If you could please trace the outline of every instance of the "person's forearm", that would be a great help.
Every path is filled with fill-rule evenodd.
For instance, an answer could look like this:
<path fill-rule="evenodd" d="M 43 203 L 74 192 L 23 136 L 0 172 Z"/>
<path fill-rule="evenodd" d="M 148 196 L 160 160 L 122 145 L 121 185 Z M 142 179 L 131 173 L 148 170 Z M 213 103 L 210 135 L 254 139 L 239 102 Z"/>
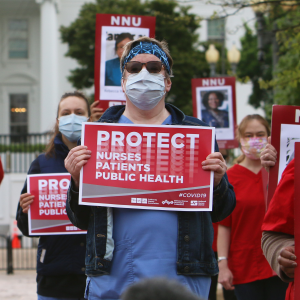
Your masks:
<path fill-rule="evenodd" d="M 222 226 L 224 225 L 219 225 L 218 228 L 217 247 L 218 257 L 221 258 L 226 258 L 219 262 L 219 266 L 222 267 L 227 267 L 228 263 L 228 257 L 230 245 L 230 241 L 231 229 L 230 227 Z"/>
<path fill-rule="evenodd" d="M 230 241 L 231 229 L 232 228 L 221 225 L 218 225 L 217 247 L 218 256 L 221 257 L 228 257 L 230 245 Z"/>
<path fill-rule="evenodd" d="M 264 231 L 262 235 L 262 249 L 265 256 L 271 267 L 282 280 L 286 282 L 290 282 L 294 280 L 293 279 L 288 277 L 281 271 L 280 266 L 277 259 L 278 259 L 281 249 L 288 246 L 292 246 L 296 243 L 294 243 L 294 238 L 293 236 L 282 233 L 268 231 Z"/>

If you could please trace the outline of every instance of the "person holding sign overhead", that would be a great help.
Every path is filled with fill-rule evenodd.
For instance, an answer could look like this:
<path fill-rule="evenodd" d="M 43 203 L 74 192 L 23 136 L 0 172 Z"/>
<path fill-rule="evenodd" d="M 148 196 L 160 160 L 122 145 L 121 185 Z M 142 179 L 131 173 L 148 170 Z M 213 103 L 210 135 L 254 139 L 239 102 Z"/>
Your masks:
<path fill-rule="evenodd" d="M 38 300 L 71 299 L 83 299 L 86 277 L 84 273 L 85 269 L 84 263 L 86 238 L 86 234 L 67 235 L 44 235 L 40 237 L 39 241 L 37 257 L 37 288 Z M 28 174 L 57 173 L 67 173 L 64 164 L 64 160 L 71 149 L 77 145 L 77 140 L 80 138 L 82 122 L 86 122 L 91 116 L 91 110 L 87 99 L 81 92 L 73 92 L 71 93 L 66 93 L 62 96 L 58 106 L 55 128 L 54 133 L 46 149 L 46 152 L 38 156 L 31 164 Z M 31 203 L 39 200 L 27 192 L 27 182 L 25 182 L 20 198 L 17 210 L 16 218 L 18 227 L 25 236 L 29 236 L 28 221 L 28 211 Z M 93 118 L 97 119 L 101 113 L 92 105 Z"/>
<path fill-rule="evenodd" d="M 90 299 L 119 299 L 123 291 L 131 284 L 142 278 L 161 276 L 177 280 L 182 283 L 195 293 L 207 299 L 210 286 L 210 277 L 218 273 L 218 268 L 212 248 L 213 234 L 212 222 L 220 221 L 229 215 L 235 207 L 235 196 L 232 187 L 228 181 L 226 173 L 227 166 L 216 144 L 215 153 L 210 154 L 202 164 L 203 170 L 214 171 L 214 195 L 212 212 L 195 212 L 131 209 L 89 206 L 82 206 L 78 205 L 80 170 L 87 162 L 91 156 L 91 151 L 85 146 L 79 146 L 72 149 L 65 160 L 65 165 L 72 177 L 67 200 L 67 211 L 70 219 L 74 225 L 87 231 L 86 273 L 88 277 L 85 298 Z M 173 62 L 166 43 L 158 41 L 152 38 L 143 37 L 126 44 L 121 60 L 122 78 L 122 88 L 126 96 L 126 105 L 113 106 L 106 110 L 99 122 L 113 123 L 206 126 L 206 124 L 198 119 L 184 115 L 179 109 L 172 105 L 165 103 L 165 97 L 171 88 L 172 66 Z"/>

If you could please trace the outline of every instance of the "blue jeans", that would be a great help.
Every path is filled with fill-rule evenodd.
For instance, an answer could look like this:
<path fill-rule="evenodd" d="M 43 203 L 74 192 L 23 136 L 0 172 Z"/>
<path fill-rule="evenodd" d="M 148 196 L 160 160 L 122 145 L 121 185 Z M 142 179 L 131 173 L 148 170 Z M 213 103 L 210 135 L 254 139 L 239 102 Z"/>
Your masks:
<path fill-rule="evenodd" d="M 275 276 L 270 278 L 256 281 L 248 283 L 235 285 L 235 294 L 238 300 L 284 300 L 287 287 L 288 287 L 288 283 L 284 283 L 279 277 Z"/>
<path fill-rule="evenodd" d="M 38 300 L 85 300 L 85 298 L 70 298 L 54 297 L 50 297 L 38 295 Z"/>

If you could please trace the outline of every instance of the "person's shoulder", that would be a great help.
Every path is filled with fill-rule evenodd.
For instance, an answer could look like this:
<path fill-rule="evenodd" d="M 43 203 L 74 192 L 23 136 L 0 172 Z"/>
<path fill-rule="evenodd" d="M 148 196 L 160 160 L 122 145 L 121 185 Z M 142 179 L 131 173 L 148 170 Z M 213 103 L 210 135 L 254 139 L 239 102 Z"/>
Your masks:
<path fill-rule="evenodd" d="M 201 112 L 202 117 L 205 116 L 209 115 L 209 111 L 206 109 L 202 109 Z"/>
<path fill-rule="evenodd" d="M 221 110 L 222 115 L 224 116 L 228 116 L 228 112 L 225 110 Z"/>
<path fill-rule="evenodd" d="M 119 66 L 120 62 L 120 61 L 118 57 L 111 59 L 106 61 L 106 66 L 110 66 L 118 64 Z"/>
<path fill-rule="evenodd" d="M 172 121 L 176 123 L 178 120 L 178 124 L 184 125 L 197 126 L 209 126 L 208 124 L 199 119 L 195 117 L 189 116 L 183 113 L 180 109 L 173 105 L 169 103 L 166 103 L 166 108 L 170 113 L 172 117 Z"/>
<path fill-rule="evenodd" d="M 41 153 L 41 155 L 40 153 L 36 159 L 38 162 L 47 161 L 51 159 L 52 157 L 53 159 L 54 153 L 52 156 L 48 154 L 44 153 Z"/>
<path fill-rule="evenodd" d="M 125 109 L 125 105 L 114 105 L 116 106 L 112 106 L 105 110 L 105 111 L 101 117 L 98 121 L 99 122 L 103 122 L 103 123 L 115 121 L 119 120 L 119 119 L 123 113 Z"/>
<path fill-rule="evenodd" d="M 284 169 L 284 173 L 294 174 L 295 166 L 295 159 L 292 159 L 288 165 L 287 164 L 285 171 Z"/>
<path fill-rule="evenodd" d="M 185 116 L 184 122 L 188 124 L 185 125 L 189 125 L 189 124 L 193 126 L 193 125 L 200 126 L 209 126 L 208 124 L 197 118 L 190 116 Z"/>
<path fill-rule="evenodd" d="M 284 186 L 292 184 L 292 185 L 294 184 L 295 172 L 295 159 L 293 159 L 286 167 L 283 172 L 279 183 L 277 187 L 278 189 Z"/>
<path fill-rule="evenodd" d="M 41 153 L 43 154 L 40 154 L 37 158 L 33 160 L 28 171 L 29 176 L 31 174 L 39 174 L 40 172 L 40 160 L 44 158 L 45 157 L 45 153 Z"/>

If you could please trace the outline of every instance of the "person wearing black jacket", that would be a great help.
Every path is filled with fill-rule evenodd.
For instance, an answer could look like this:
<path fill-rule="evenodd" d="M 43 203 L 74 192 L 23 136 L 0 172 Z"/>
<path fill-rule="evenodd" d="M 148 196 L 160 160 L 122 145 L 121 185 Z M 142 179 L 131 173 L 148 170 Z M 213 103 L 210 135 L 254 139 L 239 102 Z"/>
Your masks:
<path fill-rule="evenodd" d="M 71 299 L 84 299 L 84 293 L 86 281 L 84 260 L 86 247 L 86 234 L 77 234 L 75 235 L 44 235 L 40 237 L 39 241 L 37 257 L 37 288 L 38 300 Z M 64 161 L 70 150 L 77 145 L 77 141 L 81 133 L 81 123 L 88 120 L 91 114 L 90 106 L 84 95 L 78 92 L 64 94 L 61 99 L 58 106 L 57 117 L 54 134 L 47 147 L 46 152 L 38 156 L 31 164 L 28 174 L 57 173 L 66 173 Z M 22 190 L 16 216 L 18 227 L 25 236 L 29 236 L 28 225 L 28 212 L 30 205 L 34 201 L 34 196 L 27 192 L 27 183 L 26 181 Z"/>

